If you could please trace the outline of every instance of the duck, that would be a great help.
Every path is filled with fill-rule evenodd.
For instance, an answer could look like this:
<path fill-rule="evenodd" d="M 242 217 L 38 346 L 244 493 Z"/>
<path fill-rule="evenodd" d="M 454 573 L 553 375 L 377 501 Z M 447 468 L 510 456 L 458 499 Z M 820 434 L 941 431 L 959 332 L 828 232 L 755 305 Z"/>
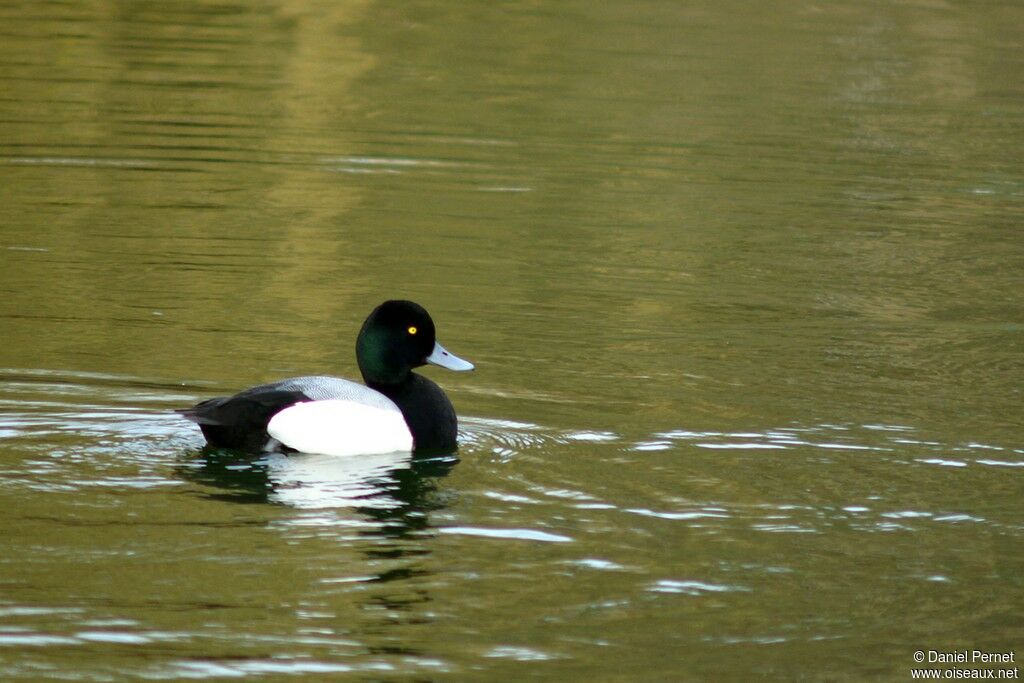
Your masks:
<path fill-rule="evenodd" d="M 457 372 L 474 370 L 473 364 L 447 351 L 436 339 L 435 323 L 422 305 L 406 300 L 387 300 L 375 308 L 364 321 L 356 340 L 356 361 L 365 384 L 330 376 L 301 376 L 255 386 L 230 396 L 211 398 L 176 412 L 198 425 L 209 446 L 253 452 L 291 451 L 338 456 L 417 451 L 453 451 L 457 446 L 458 419 L 450 399 L 436 383 L 412 370 L 430 363 Z"/>

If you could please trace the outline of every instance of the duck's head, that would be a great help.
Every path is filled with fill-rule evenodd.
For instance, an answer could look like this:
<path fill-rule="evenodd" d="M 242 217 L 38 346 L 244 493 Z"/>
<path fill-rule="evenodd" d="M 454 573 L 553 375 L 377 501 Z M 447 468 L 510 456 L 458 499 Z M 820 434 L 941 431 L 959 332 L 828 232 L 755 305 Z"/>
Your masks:
<path fill-rule="evenodd" d="M 357 362 L 366 383 L 385 384 L 397 384 L 406 380 L 412 369 L 430 363 L 456 371 L 467 371 L 475 368 L 472 364 L 448 352 L 437 342 L 434 322 L 423 307 L 411 301 L 389 300 L 377 307 L 364 322 L 357 339 L 356 348 Z"/>

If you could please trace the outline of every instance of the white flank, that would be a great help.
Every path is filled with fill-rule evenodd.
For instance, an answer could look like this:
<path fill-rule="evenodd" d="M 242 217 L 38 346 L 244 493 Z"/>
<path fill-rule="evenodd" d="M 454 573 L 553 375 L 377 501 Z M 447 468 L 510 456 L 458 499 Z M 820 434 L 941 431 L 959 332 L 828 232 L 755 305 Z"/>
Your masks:
<path fill-rule="evenodd" d="M 267 427 L 268 434 L 283 444 L 300 452 L 338 456 L 386 453 L 413 450 L 412 436 L 398 407 L 392 403 L 390 407 L 372 406 L 344 399 L 332 399 L 297 403 L 274 415 Z"/>

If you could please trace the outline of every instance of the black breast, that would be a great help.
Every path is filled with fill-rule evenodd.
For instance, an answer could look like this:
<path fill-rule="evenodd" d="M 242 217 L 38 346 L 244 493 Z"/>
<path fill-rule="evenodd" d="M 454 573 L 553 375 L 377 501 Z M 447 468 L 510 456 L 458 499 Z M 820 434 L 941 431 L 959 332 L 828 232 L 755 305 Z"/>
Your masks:
<path fill-rule="evenodd" d="M 415 373 L 410 373 L 410 380 L 396 386 L 373 387 L 393 400 L 400 408 L 413 437 L 415 450 L 425 449 L 453 450 L 457 443 L 457 418 L 452 404 L 442 389 L 431 380 Z"/>

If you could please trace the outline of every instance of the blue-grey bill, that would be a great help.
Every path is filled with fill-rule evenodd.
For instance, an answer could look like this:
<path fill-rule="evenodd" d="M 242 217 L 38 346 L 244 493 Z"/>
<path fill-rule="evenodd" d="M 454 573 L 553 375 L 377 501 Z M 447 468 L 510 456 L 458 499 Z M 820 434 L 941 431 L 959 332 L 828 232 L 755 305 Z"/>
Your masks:
<path fill-rule="evenodd" d="M 473 364 L 458 357 L 445 350 L 443 346 L 436 342 L 432 352 L 425 360 L 429 363 L 455 371 L 467 371 L 475 369 Z"/>

